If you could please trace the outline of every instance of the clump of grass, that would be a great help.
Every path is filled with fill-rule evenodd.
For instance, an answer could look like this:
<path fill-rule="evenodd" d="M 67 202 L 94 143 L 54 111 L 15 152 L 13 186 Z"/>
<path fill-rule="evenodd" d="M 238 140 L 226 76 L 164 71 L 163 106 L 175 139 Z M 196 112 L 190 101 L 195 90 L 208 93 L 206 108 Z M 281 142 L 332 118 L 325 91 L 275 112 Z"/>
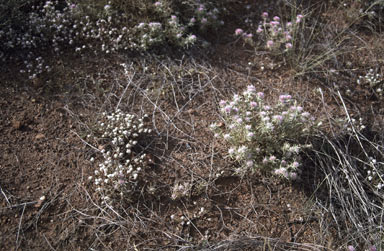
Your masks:
<path fill-rule="evenodd" d="M 384 18 L 383 20 L 384 8 L 384 1 L 382 0 L 359 0 L 355 2 L 357 2 L 358 8 L 351 8 L 350 13 L 354 14 L 356 16 L 360 16 L 361 18 L 359 24 L 362 25 L 372 31 L 382 32 L 383 28 L 383 24 Z"/>
<path fill-rule="evenodd" d="M 87 136 L 100 146 L 101 160 L 97 167 L 94 171 L 94 175 L 90 176 L 89 180 L 93 182 L 96 190 L 101 196 L 102 201 L 106 203 L 112 203 L 118 200 L 130 198 L 135 191 L 137 185 L 140 179 L 140 175 L 145 169 L 147 165 L 145 158 L 146 154 L 138 150 L 138 140 L 152 131 L 146 128 L 143 121 L 146 116 L 139 118 L 133 115 L 125 113 L 118 109 L 117 111 L 110 114 L 104 113 L 97 125 L 94 132 Z M 95 162 L 95 157 L 91 157 L 91 162 Z"/>
<path fill-rule="evenodd" d="M 228 151 L 230 156 L 241 163 L 241 167 L 235 171 L 243 175 L 257 169 L 261 169 L 292 180 L 298 178 L 298 168 L 301 164 L 301 159 L 300 154 L 302 150 L 312 147 L 302 142 L 306 135 L 310 135 L 315 127 L 314 118 L 293 100 L 290 95 L 280 95 L 278 104 L 272 105 L 268 105 L 264 99 L 264 93 L 256 91 L 255 86 L 249 86 L 241 95 L 235 94 L 232 101 L 220 101 L 220 110 L 223 115 L 224 123 L 221 125 L 217 123 L 210 125 L 216 136 L 223 139 L 228 142 L 230 147 Z"/>
<path fill-rule="evenodd" d="M 369 132 L 367 128 L 362 129 L 351 119 L 347 110 L 343 102 L 348 120 L 348 129 L 340 134 L 331 136 L 326 135 L 322 135 L 320 145 L 315 147 L 313 153 L 315 154 L 314 161 L 315 165 L 324 175 L 324 180 L 322 181 L 325 186 L 327 195 L 325 200 L 319 200 L 320 205 L 328 211 L 332 216 L 334 225 L 338 228 L 338 237 L 350 245 L 348 250 L 358 250 L 357 247 L 364 248 L 376 248 L 381 251 L 383 234 L 382 226 L 383 222 L 383 209 L 384 195 L 383 191 L 384 171 L 384 158 L 383 137 L 380 135 L 373 137 L 374 132 Z"/>
<path fill-rule="evenodd" d="M 224 240 L 218 243 L 204 245 L 200 250 L 205 251 L 231 250 L 276 250 L 280 251 L 287 250 L 292 250 L 315 251 L 319 251 L 325 249 L 325 247 L 318 245 L 304 243 L 284 242 L 280 239 L 274 238 L 270 238 L 261 236 L 253 237 L 246 237 L 240 236 L 235 239 L 228 240 Z"/>

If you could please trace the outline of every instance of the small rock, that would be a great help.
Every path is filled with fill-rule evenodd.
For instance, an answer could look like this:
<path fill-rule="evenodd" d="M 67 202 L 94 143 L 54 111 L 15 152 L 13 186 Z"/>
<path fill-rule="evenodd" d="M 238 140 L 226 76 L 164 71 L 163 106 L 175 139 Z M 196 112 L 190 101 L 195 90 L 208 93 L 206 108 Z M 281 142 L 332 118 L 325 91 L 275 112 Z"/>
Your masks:
<path fill-rule="evenodd" d="M 45 135 L 41 133 L 38 133 L 35 137 L 36 141 L 37 140 L 45 138 Z"/>
<path fill-rule="evenodd" d="M 36 208 L 40 208 L 44 201 L 45 201 L 46 197 L 45 196 L 41 196 L 37 202 L 34 206 Z"/>
<path fill-rule="evenodd" d="M 22 126 L 22 125 L 21 121 L 17 120 L 12 120 L 12 127 L 17 130 L 19 130 Z"/>
<path fill-rule="evenodd" d="M 217 125 L 218 128 L 224 128 L 225 126 L 226 125 L 222 122 L 218 122 Z"/>

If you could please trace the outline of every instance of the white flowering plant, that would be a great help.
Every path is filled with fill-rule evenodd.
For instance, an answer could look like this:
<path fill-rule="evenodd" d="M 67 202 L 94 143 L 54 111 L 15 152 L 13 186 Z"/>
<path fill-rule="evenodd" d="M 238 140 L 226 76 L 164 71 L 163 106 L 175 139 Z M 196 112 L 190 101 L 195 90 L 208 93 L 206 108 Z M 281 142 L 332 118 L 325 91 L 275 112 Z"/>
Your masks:
<path fill-rule="evenodd" d="M 224 124 L 215 123 L 210 126 L 217 137 L 225 140 L 229 146 L 228 155 L 237 161 L 242 165 L 235 171 L 242 175 L 254 170 L 259 169 L 292 180 L 298 178 L 299 171 L 298 167 L 302 164 L 300 153 L 305 149 L 312 146 L 304 142 L 306 136 L 310 134 L 316 126 L 313 117 L 294 101 L 290 95 L 280 95 L 278 103 L 274 105 L 268 105 L 265 101 L 263 92 L 256 92 L 255 86 L 250 85 L 241 95 L 236 94 L 231 101 L 220 100 L 220 112 L 223 114 Z"/>
<path fill-rule="evenodd" d="M 10 1 L 6 4 L 0 4 L 0 33 L 0 57 L 0 61 L 5 63 L 13 58 L 22 58 L 25 66 L 19 71 L 28 74 L 29 78 L 33 79 L 45 72 L 51 71 L 52 67 L 42 56 L 41 51 L 42 47 L 57 54 L 61 54 L 69 49 L 82 56 L 90 51 L 98 54 L 110 54 L 125 51 L 146 51 L 168 45 L 180 48 L 187 48 L 197 42 L 197 36 L 192 33 L 222 24 L 218 18 L 219 10 L 212 5 L 201 1 L 178 2 L 170 0 L 152 1 L 123 1 L 116 0 L 95 2 L 91 1 L 41 1 L 29 3 L 30 10 L 24 13 L 20 10 L 26 1 L 20 0 L 16 2 Z M 16 12 L 18 14 L 11 17 L 4 14 Z"/>
<path fill-rule="evenodd" d="M 384 77 L 380 74 L 376 72 L 372 69 L 370 69 L 366 74 L 365 76 L 359 76 L 357 80 L 357 84 L 363 86 L 367 86 L 365 87 L 369 88 L 379 96 L 381 97 L 383 96 L 384 84 Z"/>
<path fill-rule="evenodd" d="M 140 138 L 141 139 L 152 131 L 144 126 L 144 119 L 148 117 L 138 118 L 134 115 L 125 113 L 119 110 L 111 114 L 103 113 L 102 119 L 98 122 L 94 132 L 87 137 L 99 146 L 101 157 L 95 156 L 90 159 L 93 164 L 95 159 L 100 160 L 89 179 L 95 187 L 97 192 L 100 193 L 102 201 L 110 203 L 119 198 L 129 198 L 135 190 L 140 180 L 140 175 L 148 165 L 148 159 L 143 151 L 138 147 Z"/>
<path fill-rule="evenodd" d="M 366 162 L 364 162 L 363 169 L 364 176 L 366 183 L 371 185 L 373 188 L 373 190 L 382 192 L 382 191 L 384 187 L 384 171 L 383 173 L 384 167 L 384 162 L 380 161 L 378 161 L 374 158 L 370 156 Z"/>

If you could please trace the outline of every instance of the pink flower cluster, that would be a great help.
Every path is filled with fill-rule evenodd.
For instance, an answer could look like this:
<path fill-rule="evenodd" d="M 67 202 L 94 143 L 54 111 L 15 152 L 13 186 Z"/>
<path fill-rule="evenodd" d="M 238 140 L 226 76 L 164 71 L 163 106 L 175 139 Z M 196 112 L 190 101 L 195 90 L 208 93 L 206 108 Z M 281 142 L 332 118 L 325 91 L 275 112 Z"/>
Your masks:
<path fill-rule="evenodd" d="M 208 25 L 212 25 L 213 27 L 221 25 L 225 24 L 224 23 L 224 22 L 218 18 L 219 12 L 220 11 L 216 8 L 210 9 L 207 5 L 203 4 L 199 4 L 195 11 L 194 11 L 196 16 L 191 18 L 189 22 L 189 26 L 193 26 L 197 24 L 198 22 L 201 26 L 199 27 L 205 29 Z"/>
<path fill-rule="evenodd" d="M 254 36 L 253 35 L 252 33 L 247 33 L 242 30 L 243 29 L 237 28 L 235 31 L 235 35 L 238 36 L 243 36 L 241 37 L 250 39 Z"/>
<path fill-rule="evenodd" d="M 269 15 L 267 12 L 263 12 L 261 16 L 263 20 L 256 30 L 258 34 L 264 35 L 267 41 L 266 46 L 269 50 L 280 49 L 282 45 L 285 50 L 289 50 L 293 48 L 292 38 L 294 32 L 296 28 L 296 24 L 300 23 L 304 17 L 301 14 L 297 15 L 295 22 L 288 22 L 285 24 L 281 23 L 281 18 L 275 15 L 271 21 L 268 20 Z"/>

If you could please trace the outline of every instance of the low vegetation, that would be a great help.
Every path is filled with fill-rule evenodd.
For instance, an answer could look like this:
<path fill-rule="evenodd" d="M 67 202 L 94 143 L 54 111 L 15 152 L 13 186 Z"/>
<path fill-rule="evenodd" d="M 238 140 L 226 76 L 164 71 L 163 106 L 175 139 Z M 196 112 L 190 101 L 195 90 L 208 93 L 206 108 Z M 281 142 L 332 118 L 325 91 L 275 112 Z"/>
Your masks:
<path fill-rule="evenodd" d="M 22 175 L 18 158 L 11 160 L 4 154 L 0 185 L 2 200 L 0 217 L 8 241 L 0 242 L 0 247 L 5 250 L 49 247 L 55 250 L 70 250 L 81 235 L 83 249 L 182 250 L 236 250 L 249 248 L 255 250 L 381 250 L 383 246 L 384 160 L 383 116 L 384 60 L 382 41 L 384 1 L 291 1 L 250 3 L 233 1 L 180 0 L 140 1 L 129 0 L 91 1 L 60 1 L 18 0 L 0 2 L 0 69 L 10 85 L 4 85 L 2 96 L 11 103 L 19 101 L 17 97 L 31 93 L 43 101 L 32 99 L 30 109 L 39 114 L 27 120 L 28 114 L 24 112 L 21 120 L 15 118 L 19 111 L 6 106 L 1 129 L 5 132 L 0 141 L 10 142 L 14 130 L 21 134 L 14 140 L 41 140 L 49 136 L 32 121 L 48 116 L 50 128 L 57 126 L 55 120 L 45 114 L 50 105 L 59 103 L 60 108 L 52 108 L 54 116 L 65 119 L 65 129 L 56 129 L 64 134 L 50 138 L 60 147 L 47 162 L 60 169 L 63 157 L 71 164 L 73 153 L 79 162 L 63 183 L 50 168 L 25 167 L 32 177 L 21 182 L 17 177 Z M 50 191 L 28 203 L 24 193 L 34 184 L 42 182 L 41 170 L 56 184 L 62 182 L 64 188 Z M 52 156 L 35 146 L 28 154 Z M 63 143 L 70 135 L 77 137 L 64 147 Z M 53 218 L 42 222 L 44 214 Z M 24 137 L 37 131 L 41 133 L 31 137 Z M 15 107 L 27 108 L 24 103 Z"/>

